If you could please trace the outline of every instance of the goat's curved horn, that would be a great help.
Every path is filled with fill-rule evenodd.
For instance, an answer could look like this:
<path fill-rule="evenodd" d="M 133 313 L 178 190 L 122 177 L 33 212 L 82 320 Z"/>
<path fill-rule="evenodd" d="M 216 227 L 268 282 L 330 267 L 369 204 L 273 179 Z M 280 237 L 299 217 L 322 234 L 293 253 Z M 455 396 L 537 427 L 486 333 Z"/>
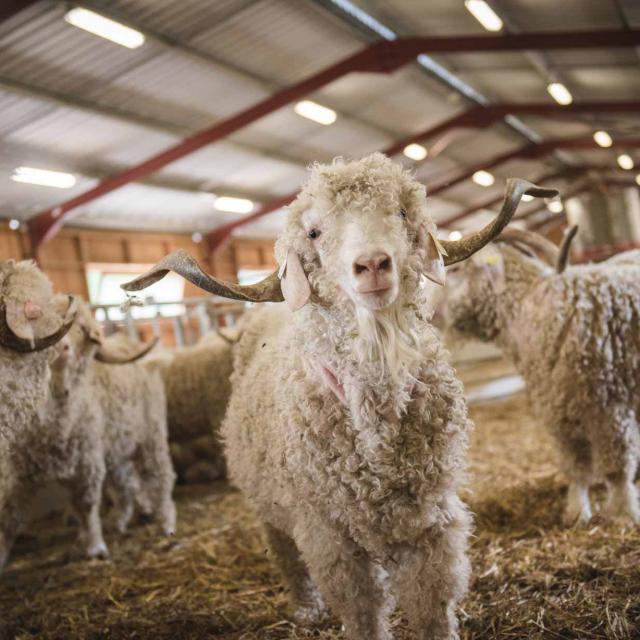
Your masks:
<path fill-rule="evenodd" d="M 76 299 L 70 295 L 69 297 L 69 304 L 63 321 L 61 325 L 56 331 L 49 335 L 42 338 L 25 339 L 15 334 L 11 329 L 7 322 L 6 313 L 6 307 L 0 304 L 0 345 L 17 352 L 26 353 L 40 351 L 54 345 L 65 336 L 75 321 L 78 309 Z"/>
<path fill-rule="evenodd" d="M 521 179 L 513 178 L 508 180 L 502 207 L 500 212 L 493 221 L 477 232 L 456 241 L 444 240 L 440 241 L 447 254 L 443 256 L 445 265 L 450 265 L 465 260 L 489 243 L 499 235 L 512 218 L 523 195 L 528 195 L 545 198 L 550 198 L 558 195 L 558 190 L 543 188 Z"/>
<path fill-rule="evenodd" d="M 498 236 L 497 241 L 513 245 L 523 245 L 536 251 L 540 254 L 546 263 L 555 267 L 559 258 L 559 249 L 555 244 L 540 234 L 525 229 L 513 228 L 507 228 Z"/>
<path fill-rule="evenodd" d="M 210 293 L 228 298 L 244 301 L 255 302 L 280 302 L 284 300 L 277 272 L 273 272 L 269 276 L 257 283 L 250 285 L 240 285 L 219 280 L 205 272 L 194 258 L 184 250 L 179 249 L 166 256 L 146 273 L 120 286 L 126 291 L 139 291 L 153 284 L 161 279 L 170 271 L 177 273 L 200 288 Z"/>
<path fill-rule="evenodd" d="M 557 273 L 563 273 L 567 265 L 570 254 L 571 246 L 578 230 L 578 225 L 572 225 L 566 229 L 558 252 L 558 256 L 556 264 L 556 269 Z"/>
<path fill-rule="evenodd" d="M 156 345 L 159 339 L 157 337 L 149 342 L 138 346 L 134 349 L 130 348 L 125 348 L 111 345 L 109 339 L 101 343 L 99 348 L 95 355 L 95 359 L 106 364 L 126 364 L 134 362 L 140 359 L 150 352 Z"/>

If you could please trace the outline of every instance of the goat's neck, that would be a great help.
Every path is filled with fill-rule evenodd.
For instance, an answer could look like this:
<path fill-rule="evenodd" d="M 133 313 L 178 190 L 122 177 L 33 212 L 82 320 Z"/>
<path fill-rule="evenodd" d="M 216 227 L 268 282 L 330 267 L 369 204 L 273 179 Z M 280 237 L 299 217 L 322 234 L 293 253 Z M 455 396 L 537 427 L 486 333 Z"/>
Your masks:
<path fill-rule="evenodd" d="M 535 284 L 535 279 L 522 276 L 516 277 L 512 275 L 506 281 L 505 289 L 495 296 L 496 315 L 498 331 L 496 341 L 516 362 L 520 358 L 521 328 L 519 318 L 523 302 Z"/>
<path fill-rule="evenodd" d="M 311 376 L 315 376 L 322 380 L 322 368 L 327 369 L 344 392 L 343 404 L 347 406 L 356 423 L 363 419 L 368 422 L 377 420 L 383 415 L 401 415 L 405 410 L 422 363 L 421 342 L 426 323 L 421 313 L 423 305 L 405 305 L 375 313 L 358 311 L 351 306 L 326 308 L 318 307 L 310 309 L 304 323 L 303 349 L 305 365 Z M 364 405 L 373 407 L 371 415 L 365 416 Z"/>

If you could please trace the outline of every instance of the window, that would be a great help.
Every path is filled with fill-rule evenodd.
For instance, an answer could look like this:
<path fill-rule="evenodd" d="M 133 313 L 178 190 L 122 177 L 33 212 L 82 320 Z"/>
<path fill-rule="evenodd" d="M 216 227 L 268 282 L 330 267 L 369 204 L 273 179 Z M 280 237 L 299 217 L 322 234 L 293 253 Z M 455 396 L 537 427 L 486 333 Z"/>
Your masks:
<path fill-rule="evenodd" d="M 125 315 L 120 309 L 120 305 L 126 300 L 126 295 L 120 285 L 143 273 L 148 269 L 149 265 L 88 264 L 87 269 L 87 276 L 90 300 L 93 305 L 105 305 L 108 311 L 108 315 L 111 320 L 122 320 Z M 138 298 L 145 300 L 145 306 L 131 306 L 131 313 L 133 318 L 147 319 L 160 315 L 166 317 L 181 315 L 185 314 L 185 306 L 179 302 L 183 300 L 185 282 L 181 277 L 175 274 L 169 274 L 161 280 L 143 291 L 136 294 Z M 105 313 L 104 309 L 97 309 L 95 318 L 100 321 L 105 320 Z M 162 303 L 176 303 L 155 305 L 153 302 Z"/>
<path fill-rule="evenodd" d="M 256 269 L 240 269 L 238 272 L 238 280 L 239 284 L 244 285 L 253 284 L 265 278 L 273 272 L 269 269 L 264 270 Z"/>

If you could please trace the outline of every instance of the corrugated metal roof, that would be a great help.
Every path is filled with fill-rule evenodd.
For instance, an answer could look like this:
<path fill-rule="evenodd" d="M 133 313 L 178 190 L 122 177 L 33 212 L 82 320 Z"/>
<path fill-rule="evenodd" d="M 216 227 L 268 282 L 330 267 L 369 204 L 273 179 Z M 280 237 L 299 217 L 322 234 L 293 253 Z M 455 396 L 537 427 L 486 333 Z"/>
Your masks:
<path fill-rule="evenodd" d="M 0 215 L 24 217 L 82 190 L 98 177 L 142 161 L 196 131 L 255 103 L 278 88 L 306 77 L 364 46 L 364 34 L 311 0 L 188 0 L 87 0 L 88 5 L 149 32 L 143 47 L 131 51 L 74 28 L 63 21 L 67 4 L 42 0 L 0 26 Z M 328 128 L 298 117 L 288 105 L 223 140 L 163 168 L 146 184 L 125 187 L 80 210 L 75 223 L 131 228 L 203 229 L 233 218 L 208 210 L 194 190 L 205 189 L 266 199 L 294 191 L 304 179 L 306 163 L 340 155 L 355 157 L 385 147 L 401 137 L 437 124 L 465 108 L 465 102 L 449 88 L 411 65 L 392 74 L 350 74 L 320 89 L 312 98 L 338 111 L 338 121 Z M 546 54 L 543 60 L 566 81 L 577 100 L 640 99 L 640 57 L 632 49 L 605 49 L 594 51 L 559 51 Z M 547 78 L 525 53 L 442 55 L 436 59 L 493 101 L 552 101 L 546 91 Z M 358 0 L 358 5 L 395 30 L 406 35 L 485 33 L 461 3 L 439 0 L 422 3 L 405 0 Z M 622 28 L 621 15 L 612 2 L 586 3 L 582 0 L 512 0 L 497 7 L 522 30 Z M 468 167 L 522 145 L 524 140 L 497 123 L 485 131 L 469 130 L 453 135 L 453 142 L 418 165 L 402 158 L 428 184 L 436 184 Z M 596 128 L 606 128 L 616 137 L 638 135 L 640 115 L 581 115 L 566 120 L 525 116 L 521 118 L 544 138 L 588 135 Z M 8 178 L 17 163 L 36 162 L 77 173 L 81 181 L 71 192 L 19 185 Z M 467 181 L 430 200 L 436 217 L 442 219 L 492 192 Z M 495 169 L 497 193 L 510 171 L 532 176 L 542 173 L 547 159 L 509 163 Z M 614 152 L 570 152 L 574 162 L 613 162 Z M 640 24 L 640 10 L 634 1 L 620 0 L 628 24 Z M 277 228 L 279 217 L 275 214 L 254 227 L 258 235 Z"/>

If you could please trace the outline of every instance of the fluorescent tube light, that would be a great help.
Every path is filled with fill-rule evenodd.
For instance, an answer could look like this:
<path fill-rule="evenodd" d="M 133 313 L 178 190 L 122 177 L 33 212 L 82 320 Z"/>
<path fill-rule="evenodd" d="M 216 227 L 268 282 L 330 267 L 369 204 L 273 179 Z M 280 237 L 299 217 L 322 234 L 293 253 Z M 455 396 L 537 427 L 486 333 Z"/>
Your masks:
<path fill-rule="evenodd" d="M 70 24 L 93 34 L 130 49 L 134 49 L 140 47 L 145 41 L 145 36 L 140 32 L 101 15 L 93 11 L 80 7 L 75 7 L 66 13 L 64 17 L 65 21 Z"/>
<path fill-rule="evenodd" d="M 297 103 L 294 108 L 294 111 L 299 115 L 315 122 L 326 126 L 334 123 L 337 119 L 337 115 L 335 111 L 312 101 L 305 100 Z"/>
<path fill-rule="evenodd" d="M 227 212 L 247 214 L 253 210 L 254 204 L 251 200 L 247 199 L 225 196 L 220 196 L 215 200 L 214 207 L 218 210 Z"/>
<path fill-rule="evenodd" d="M 500 31 L 503 27 L 503 22 L 494 10 L 483 0 L 465 0 L 465 5 L 468 10 L 487 31 L 495 32 Z"/>
<path fill-rule="evenodd" d="M 65 189 L 73 187 L 76 183 L 76 179 L 74 175 L 68 173 L 23 166 L 16 168 L 11 177 L 13 181 L 37 185 Z"/>

